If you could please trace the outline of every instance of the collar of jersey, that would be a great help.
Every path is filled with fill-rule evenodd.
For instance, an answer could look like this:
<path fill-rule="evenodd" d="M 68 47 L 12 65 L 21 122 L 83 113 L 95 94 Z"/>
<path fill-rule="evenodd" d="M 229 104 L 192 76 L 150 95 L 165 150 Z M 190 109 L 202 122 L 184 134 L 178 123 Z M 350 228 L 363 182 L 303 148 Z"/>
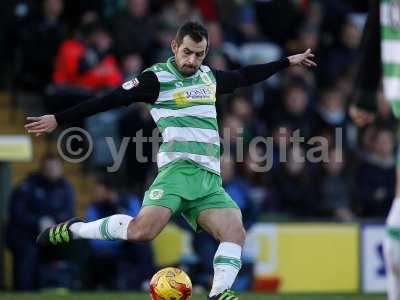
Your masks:
<path fill-rule="evenodd" d="M 187 77 L 183 76 L 175 66 L 175 59 L 174 57 L 170 57 L 167 61 L 167 66 L 169 70 L 181 80 L 182 80 L 194 77 L 195 76 L 198 74 L 198 70 L 194 75 Z"/>

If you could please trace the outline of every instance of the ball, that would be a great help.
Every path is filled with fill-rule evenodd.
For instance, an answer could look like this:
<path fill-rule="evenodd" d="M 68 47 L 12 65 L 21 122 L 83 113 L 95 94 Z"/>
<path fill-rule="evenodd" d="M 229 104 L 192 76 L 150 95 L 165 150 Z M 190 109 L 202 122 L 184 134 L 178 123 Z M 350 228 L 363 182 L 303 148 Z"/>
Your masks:
<path fill-rule="evenodd" d="M 190 279 L 188 275 L 183 271 L 177 268 L 167 267 L 157 272 L 152 278 L 150 282 L 150 296 L 152 300 L 189 300 L 192 293 L 192 284 Z"/>

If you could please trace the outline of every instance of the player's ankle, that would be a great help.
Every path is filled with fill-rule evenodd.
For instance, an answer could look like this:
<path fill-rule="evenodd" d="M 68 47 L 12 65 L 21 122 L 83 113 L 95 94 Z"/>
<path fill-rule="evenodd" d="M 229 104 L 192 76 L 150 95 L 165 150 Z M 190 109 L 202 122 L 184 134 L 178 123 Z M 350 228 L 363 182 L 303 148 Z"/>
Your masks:
<path fill-rule="evenodd" d="M 79 231 L 84 223 L 85 222 L 77 222 L 73 224 L 72 224 L 69 229 L 70 230 L 72 234 L 72 238 L 74 239 L 78 239 L 80 238 Z"/>

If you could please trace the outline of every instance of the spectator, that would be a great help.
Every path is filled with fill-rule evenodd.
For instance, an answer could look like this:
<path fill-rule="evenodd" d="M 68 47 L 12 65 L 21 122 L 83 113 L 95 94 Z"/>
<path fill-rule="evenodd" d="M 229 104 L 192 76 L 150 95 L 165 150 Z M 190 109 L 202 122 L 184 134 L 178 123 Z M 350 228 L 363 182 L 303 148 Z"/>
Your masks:
<path fill-rule="evenodd" d="M 329 54 L 324 61 L 326 63 L 322 66 L 326 72 L 325 77 L 329 80 L 333 80 L 347 71 L 355 62 L 358 53 L 358 49 L 361 38 L 361 33 L 357 26 L 349 19 L 342 27 L 339 40 L 339 44 L 333 49 L 329 53 Z"/>
<path fill-rule="evenodd" d="M 53 78 L 54 85 L 46 90 L 46 109 L 50 112 L 56 112 L 77 104 L 86 99 L 109 88 L 117 87 L 122 81 L 122 74 L 119 69 L 115 58 L 110 52 L 112 40 L 108 32 L 101 24 L 94 21 L 97 17 L 93 12 L 89 12 L 81 17 L 81 26 L 74 37 L 64 40 L 61 45 L 56 57 Z M 75 125 L 82 126 L 80 123 Z"/>
<path fill-rule="evenodd" d="M 256 14 L 254 5 L 246 1 L 242 1 L 236 8 L 236 13 L 238 20 L 238 29 L 240 33 L 243 37 L 240 39 L 245 42 L 260 40 L 262 38 L 261 31 L 256 21 Z"/>
<path fill-rule="evenodd" d="M 59 46 L 66 33 L 66 26 L 61 17 L 63 10 L 63 0 L 44 0 L 40 16 L 33 19 L 31 23 L 21 28 L 19 46 L 20 60 L 20 68 L 18 72 L 16 80 L 19 87 L 25 89 L 41 93 L 44 87 L 50 82 L 53 65 L 53 61 L 56 55 Z"/>
<path fill-rule="evenodd" d="M 197 10 L 199 10 L 201 14 L 205 21 L 213 21 L 217 20 L 218 16 L 217 15 L 217 8 L 215 4 L 215 1 L 211 0 L 194 0 L 194 8 L 195 6 Z M 233 3 L 230 0 L 228 4 L 229 4 Z"/>
<path fill-rule="evenodd" d="M 336 90 L 337 89 L 342 94 L 344 99 L 350 99 L 351 96 L 354 88 L 353 86 L 354 80 L 353 71 L 354 67 L 350 67 L 349 71 L 345 73 L 338 77 L 334 85 Z"/>
<path fill-rule="evenodd" d="M 147 54 L 153 42 L 155 35 L 156 24 L 155 20 L 149 11 L 149 4 L 147 0 L 126 0 L 126 7 L 115 15 L 113 22 L 113 32 L 115 39 L 115 49 L 118 57 L 120 57 L 129 53 L 139 53 L 143 55 Z"/>
<path fill-rule="evenodd" d="M 14 59 L 12 67 L 15 73 L 13 80 L 13 85 L 15 93 L 15 99 L 18 104 L 27 115 L 39 115 L 44 113 L 44 102 L 43 97 L 45 87 L 51 82 L 51 75 L 53 67 L 53 62 L 60 44 L 67 32 L 67 27 L 62 17 L 63 13 L 63 0 L 46 0 L 41 2 L 40 14 L 33 14 L 29 17 L 21 18 L 19 27 L 13 29 L 13 38 L 7 41 L 12 45 L 14 38 L 15 43 L 12 56 Z M 23 10 L 22 2 L 18 9 Z"/>
<path fill-rule="evenodd" d="M 158 147 L 158 143 L 161 142 L 161 138 L 149 111 L 145 105 L 146 104 L 137 104 L 122 117 L 120 121 L 120 132 L 122 137 L 138 137 L 135 141 L 129 143 L 126 152 L 126 167 L 127 176 L 129 179 L 129 186 L 135 190 L 139 194 L 144 193 L 147 188 L 146 182 L 149 172 L 153 172 L 154 170 L 156 158 L 156 154 Z M 155 144 L 150 139 L 149 142 L 143 142 L 140 137 L 154 138 Z"/>
<path fill-rule="evenodd" d="M 316 89 L 316 79 L 314 73 L 309 70 L 300 67 L 294 66 L 296 67 L 290 68 L 284 71 L 283 73 L 281 83 L 282 86 L 299 85 L 305 89 L 307 91 L 313 93 Z"/>
<path fill-rule="evenodd" d="M 1 50 L 4 56 L 5 62 L 14 63 L 18 60 L 18 49 L 23 30 L 27 28 L 37 16 L 37 5 L 36 1 L 17 0 L 13 1 L 9 0 L 10 1 L 0 1 L 0 9 L 1 25 L 0 30 L 4 44 L 2 44 Z M 13 70 L 15 67 L 13 64 Z"/>
<path fill-rule="evenodd" d="M 139 75 L 143 68 L 143 61 L 142 57 L 138 54 L 136 53 L 132 53 L 122 57 L 121 62 L 121 67 L 124 81 L 130 80 L 135 77 Z"/>
<path fill-rule="evenodd" d="M 173 0 L 171 5 L 166 5 L 162 13 L 161 17 L 162 21 L 169 25 L 168 26 L 173 28 L 175 32 L 179 25 L 187 21 L 201 21 L 201 16 L 199 12 L 196 8 L 191 5 L 191 1 L 187 0 Z"/>
<path fill-rule="evenodd" d="M 210 67 L 214 69 L 221 70 L 228 70 L 228 62 L 226 58 L 223 54 L 219 52 L 214 51 L 209 54 L 207 60 Z"/>
<path fill-rule="evenodd" d="M 152 47 L 151 56 L 151 62 L 156 63 L 161 61 L 165 61 L 172 56 L 171 47 L 171 41 L 175 36 L 176 33 L 175 26 L 172 26 L 166 22 L 161 21 L 158 25 L 155 35 Z"/>
<path fill-rule="evenodd" d="M 272 131 L 272 159 L 271 157 L 272 163 L 272 168 L 275 169 L 279 167 L 282 162 L 285 162 L 287 154 L 290 149 L 291 145 L 290 138 L 292 137 L 293 133 L 289 126 L 285 123 L 281 123 L 275 127 Z"/>
<path fill-rule="evenodd" d="M 217 22 L 211 22 L 207 24 L 207 29 L 209 37 L 209 42 L 210 48 L 207 61 L 211 66 L 211 61 L 214 56 L 221 56 L 226 60 L 227 66 L 231 67 L 233 66 L 237 66 L 240 58 L 240 53 L 238 48 L 232 43 L 226 42 L 224 38 L 224 33 L 222 29 L 221 24 Z M 219 68 L 217 65 L 216 67 L 218 70 Z"/>
<path fill-rule="evenodd" d="M 254 2 L 254 6 L 257 19 L 263 33 L 269 38 L 283 45 L 288 40 L 295 37 L 296 32 L 292 28 L 298 28 L 303 19 L 303 12 L 296 6 L 301 4 L 297 1 L 281 0 L 263 1 L 259 0 Z"/>
<path fill-rule="evenodd" d="M 319 125 L 318 127 L 321 131 L 321 128 L 334 129 L 338 127 L 345 128 L 346 122 L 346 110 L 343 96 L 338 89 L 334 89 L 323 91 L 321 100 L 318 104 L 317 111 L 319 118 Z"/>
<path fill-rule="evenodd" d="M 313 49 L 314 52 L 316 48 L 317 50 L 318 46 L 319 38 L 317 29 L 311 26 L 307 26 L 301 30 L 299 36 L 298 46 L 296 50 L 307 49 Z"/>
<path fill-rule="evenodd" d="M 266 130 L 264 122 L 263 122 L 258 119 L 254 117 L 254 110 L 249 100 L 244 96 L 237 95 L 229 103 L 231 110 L 231 114 L 239 119 L 244 125 L 244 131 L 243 135 L 244 141 L 246 145 L 250 142 L 253 137 L 260 136 L 266 136 Z"/>
<path fill-rule="evenodd" d="M 88 242 L 90 247 L 89 264 L 89 287 L 100 289 L 129 289 L 140 290 L 144 281 L 149 280 L 154 271 L 152 250 L 150 244 L 133 244 L 121 241 L 110 241 L 92 240 Z M 101 218 L 120 213 L 130 215 L 134 217 L 138 214 L 141 204 L 139 198 L 130 194 L 118 193 L 109 180 L 105 179 L 100 179 L 96 181 L 95 194 L 95 199 L 91 202 L 86 210 L 85 219 L 89 222 Z"/>
<path fill-rule="evenodd" d="M 272 162 L 270 146 L 268 143 L 264 145 L 261 143 L 251 143 L 244 159 L 244 164 L 242 168 L 243 177 L 249 186 L 248 191 L 249 201 L 256 212 L 272 213 L 276 212 L 279 208 L 275 192 L 275 190 L 271 188 L 269 173 L 272 167 Z"/>
<path fill-rule="evenodd" d="M 274 185 L 277 191 L 279 202 L 283 212 L 287 213 L 293 217 L 309 218 L 316 215 L 316 205 L 317 187 L 314 181 L 315 175 L 314 169 L 305 161 L 305 150 L 297 146 L 290 149 L 287 155 L 287 160 L 282 167 L 277 169 L 273 177 L 275 183 Z"/>
<path fill-rule="evenodd" d="M 358 153 L 362 160 L 367 160 L 370 155 L 374 152 L 376 140 L 375 140 L 378 130 L 375 126 L 369 126 L 367 127 L 366 127 L 361 136 L 359 153 Z"/>
<path fill-rule="evenodd" d="M 241 146 L 243 149 L 243 142 L 244 125 L 241 119 L 234 115 L 226 114 L 226 116 L 222 119 L 221 123 L 220 132 L 220 136 L 222 137 L 222 141 L 224 149 L 224 151 L 227 151 L 229 146 L 229 150 L 234 151 Z"/>
<path fill-rule="evenodd" d="M 322 164 L 323 174 L 320 185 L 321 189 L 321 210 L 326 212 L 329 217 L 333 217 L 340 221 L 350 221 L 354 219 L 353 213 L 350 208 L 350 198 L 348 182 L 345 176 L 345 161 L 343 157 L 342 149 L 336 148 L 332 148 L 329 152 L 328 161 Z"/>
<path fill-rule="evenodd" d="M 300 136 L 305 138 L 306 140 L 310 138 L 314 132 L 315 126 L 315 118 L 314 111 L 310 107 L 310 101 L 309 96 L 304 88 L 300 85 L 289 85 L 285 91 L 284 96 L 283 102 L 284 106 L 282 114 L 275 114 L 274 119 L 276 124 L 283 121 L 285 123 L 289 125 L 291 130 L 294 131 L 299 130 Z"/>
<path fill-rule="evenodd" d="M 364 217 L 371 217 L 380 218 L 386 216 L 389 210 L 391 202 L 394 196 L 395 182 L 395 169 L 394 146 L 394 138 L 392 132 L 386 129 L 378 129 L 375 134 L 373 140 L 374 142 L 371 146 L 373 151 L 365 152 L 361 162 L 356 171 L 356 181 L 355 192 L 360 211 L 360 215 Z"/>
<path fill-rule="evenodd" d="M 55 69 L 53 75 L 53 80 L 56 85 L 65 85 L 95 91 L 106 88 L 116 87 L 122 82 L 122 76 L 119 70 L 114 56 L 110 52 L 112 40 L 109 34 L 101 24 L 97 23 L 92 23 L 84 26 L 86 34 L 80 37 L 76 37 L 65 40 L 61 45 L 55 61 Z"/>
<path fill-rule="evenodd" d="M 240 208 L 242 212 L 244 225 L 246 229 L 249 229 L 256 220 L 257 213 L 253 203 L 250 201 L 249 192 L 251 187 L 248 182 L 237 173 L 235 163 L 233 157 L 228 155 L 224 155 L 221 159 L 221 163 L 222 177 L 223 185 L 226 191 L 232 198 Z"/>
<path fill-rule="evenodd" d="M 7 230 L 7 243 L 13 255 L 13 281 L 15 290 L 31 290 L 39 287 L 44 288 L 42 281 L 42 272 L 45 267 L 39 260 L 39 250 L 35 242 L 38 233 L 49 226 L 68 220 L 74 215 L 74 196 L 73 189 L 65 177 L 63 177 L 63 167 L 61 161 L 54 155 L 48 154 L 42 158 L 40 170 L 30 175 L 15 188 L 11 196 L 9 210 L 9 220 Z M 59 272 L 55 271 L 54 276 L 64 276 Z M 54 269 L 56 265 L 52 264 Z M 65 282 L 61 284 L 69 284 Z"/>

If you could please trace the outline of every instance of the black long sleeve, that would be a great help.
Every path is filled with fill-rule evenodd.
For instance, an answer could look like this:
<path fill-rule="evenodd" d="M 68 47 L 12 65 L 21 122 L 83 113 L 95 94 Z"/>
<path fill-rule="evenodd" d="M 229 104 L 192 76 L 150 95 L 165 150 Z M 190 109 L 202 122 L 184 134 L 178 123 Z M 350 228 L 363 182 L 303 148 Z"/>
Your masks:
<path fill-rule="evenodd" d="M 364 30 L 361 46 L 361 56 L 355 78 L 355 92 L 353 96 L 353 103 L 358 107 L 373 112 L 376 110 L 377 104 L 377 98 L 376 94 L 381 80 L 381 54 L 380 43 L 381 39 L 380 34 L 380 24 L 379 17 L 380 9 L 378 0 L 372 0 L 370 3 L 370 10 Z"/>
<path fill-rule="evenodd" d="M 54 114 L 58 125 L 63 125 L 81 120 L 82 119 L 100 112 L 103 112 L 116 107 L 122 106 L 126 106 L 134 102 L 138 102 L 153 103 L 158 97 L 160 89 L 160 84 L 156 76 L 153 72 L 149 71 L 143 73 L 136 78 L 123 84 L 122 86 L 101 97 L 95 97 L 83 102 L 64 111 Z"/>
<path fill-rule="evenodd" d="M 231 71 L 212 70 L 216 78 L 217 86 L 217 94 L 231 93 L 237 88 L 246 86 L 260 82 L 268 78 L 278 72 L 286 68 L 290 65 L 288 58 L 282 58 L 282 59 L 268 63 L 264 64 L 260 64 L 247 66 L 240 69 Z"/>

